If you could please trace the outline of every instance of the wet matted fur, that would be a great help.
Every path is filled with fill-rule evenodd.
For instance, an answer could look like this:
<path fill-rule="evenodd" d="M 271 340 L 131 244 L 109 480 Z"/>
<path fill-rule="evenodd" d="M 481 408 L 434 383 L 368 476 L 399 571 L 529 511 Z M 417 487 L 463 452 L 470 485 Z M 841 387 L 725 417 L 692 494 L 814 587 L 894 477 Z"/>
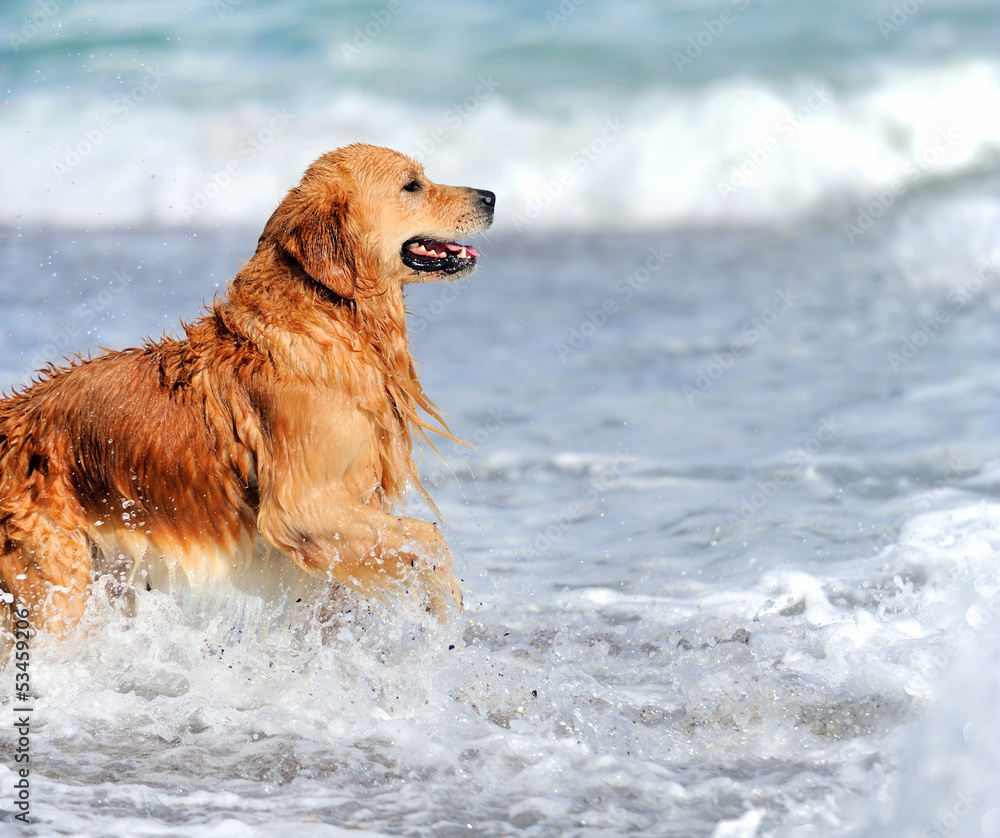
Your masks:
<path fill-rule="evenodd" d="M 254 255 L 204 315 L 183 327 L 186 335 L 47 369 L 34 384 L 0 401 L 0 580 L 8 605 L 0 609 L 9 629 L 12 608 L 28 606 L 35 627 L 63 634 L 82 617 L 95 575 L 110 569 L 150 582 L 182 576 L 190 587 L 239 585 L 251 556 L 287 563 L 373 597 L 413 596 L 442 620 L 462 598 L 447 546 L 435 524 L 392 514 L 411 484 L 423 493 L 412 457 L 412 432 L 448 431 L 419 383 L 406 336 L 403 284 L 461 277 L 474 270 L 478 253 L 455 240 L 484 231 L 492 222 L 495 196 L 483 190 L 439 185 L 428 180 L 419 164 L 394 150 L 354 144 L 324 155 L 309 168 L 268 220 Z"/>

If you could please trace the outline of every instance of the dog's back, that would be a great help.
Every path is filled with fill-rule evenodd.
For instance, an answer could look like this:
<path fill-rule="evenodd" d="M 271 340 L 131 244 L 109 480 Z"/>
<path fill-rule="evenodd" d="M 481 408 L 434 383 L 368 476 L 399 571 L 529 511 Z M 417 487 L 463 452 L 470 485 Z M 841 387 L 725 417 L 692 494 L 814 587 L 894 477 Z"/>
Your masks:
<path fill-rule="evenodd" d="M 138 561 L 159 561 L 165 555 L 187 572 L 218 575 L 253 531 L 257 504 L 253 455 L 233 431 L 235 411 L 246 398 L 236 376 L 253 373 L 235 352 L 226 353 L 207 322 L 199 322 L 200 348 L 190 340 L 168 340 L 144 348 L 109 354 L 44 374 L 40 381 L 0 403 L 0 578 L 6 590 L 23 592 L 39 619 L 59 631 L 61 621 L 73 621 L 82 611 L 96 557 L 102 570 L 121 565 L 133 574 Z"/>

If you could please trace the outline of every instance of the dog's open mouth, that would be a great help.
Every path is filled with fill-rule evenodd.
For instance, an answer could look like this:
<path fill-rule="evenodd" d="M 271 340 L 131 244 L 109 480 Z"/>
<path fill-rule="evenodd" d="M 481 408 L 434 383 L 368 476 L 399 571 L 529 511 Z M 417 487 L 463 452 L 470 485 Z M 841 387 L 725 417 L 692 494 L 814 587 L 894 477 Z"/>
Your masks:
<path fill-rule="evenodd" d="M 467 270 L 475 264 L 479 255 L 473 246 L 447 242 L 442 242 L 420 239 L 415 239 L 404 244 L 401 255 L 402 261 L 413 270 L 424 272 L 438 272 L 449 274 Z"/>

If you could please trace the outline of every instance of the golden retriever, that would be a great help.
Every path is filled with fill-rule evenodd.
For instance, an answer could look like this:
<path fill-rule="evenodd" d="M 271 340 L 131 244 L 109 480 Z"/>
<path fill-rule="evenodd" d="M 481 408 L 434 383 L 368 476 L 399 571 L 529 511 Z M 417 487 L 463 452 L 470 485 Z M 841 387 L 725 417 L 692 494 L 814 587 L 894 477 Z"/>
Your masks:
<path fill-rule="evenodd" d="M 430 503 L 412 460 L 412 431 L 450 433 L 420 384 L 407 344 L 403 284 L 463 277 L 475 269 L 478 252 L 456 240 L 485 231 L 492 222 L 496 196 L 489 191 L 433 184 L 416 161 L 388 149 L 357 143 L 320 156 L 278 206 L 263 230 L 255 254 L 201 318 L 184 325 L 185 335 L 44 370 L 32 385 L 0 401 L 0 575 L 8 630 L 14 609 L 28 608 L 34 627 L 63 635 L 82 618 L 95 575 L 110 572 L 127 582 L 156 586 L 158 580 L 183 578 L 194 590 L 211 585 L 240 588 L 240 576 L 287 559 L 303 570 L 372 597 L 409 596 L 442 620 L 462 599 L 448 548 L 436 525 L 392 513 L 411 485 Z"/>

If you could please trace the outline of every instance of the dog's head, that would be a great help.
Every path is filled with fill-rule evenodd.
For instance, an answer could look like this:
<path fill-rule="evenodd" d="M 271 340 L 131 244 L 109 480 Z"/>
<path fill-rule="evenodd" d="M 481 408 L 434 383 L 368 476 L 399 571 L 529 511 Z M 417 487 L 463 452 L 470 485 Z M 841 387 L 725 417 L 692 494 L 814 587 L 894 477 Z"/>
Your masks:
<path fill-rule="evenodd" d="M 407 283 L 459 278 L 474 271 L 479 253 L 458 240 L 484 231 L 492 224 L 496 195 L 486 190 L 439 185 L 427 179 L 420 164 L 401 153 L 375 146 L 356 144 L 323 155 L 306 171 L 299 185 L 287 195 L 270 219 L 261 238 L 272 242 L 296 261 L 306 273 L 344 299 L 356 296 L 358 279 Z"/>

